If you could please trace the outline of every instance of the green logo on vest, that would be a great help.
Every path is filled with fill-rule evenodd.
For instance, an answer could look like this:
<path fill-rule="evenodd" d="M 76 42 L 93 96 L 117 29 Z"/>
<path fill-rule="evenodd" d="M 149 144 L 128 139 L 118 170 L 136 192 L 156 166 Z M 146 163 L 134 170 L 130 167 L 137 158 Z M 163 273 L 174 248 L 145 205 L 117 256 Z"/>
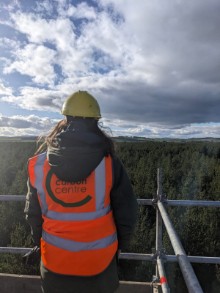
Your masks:
<path fill-rule="evenodd" d="M 88 203 L 92 198 L 90 195 L 85 196 L 83 199 L 76 202 L 66 202 L 57 197 L 52 190 L 51 185 L 51 179 L 54 174 L 51 169 L 47 174 L 46 181 L 46 187 L 48 194 L 54 202 L 58 203 L 64 207 L 79 207 L 84 205 Z M 86 179 L 80 182 L 76 183 L 68 182 L 64 182 L 58 179 L 56 179 L 55 184 L 56 185 L 55 192 L 58 196 L 59 193 L 60 195 L 65 194 L 70 194 L 72 198 L 72 196 L 77 192 L 84 193 L 86 192 L 86 187 L 82 185 L 84 184 L 85 186 L 86 182 Z"/>

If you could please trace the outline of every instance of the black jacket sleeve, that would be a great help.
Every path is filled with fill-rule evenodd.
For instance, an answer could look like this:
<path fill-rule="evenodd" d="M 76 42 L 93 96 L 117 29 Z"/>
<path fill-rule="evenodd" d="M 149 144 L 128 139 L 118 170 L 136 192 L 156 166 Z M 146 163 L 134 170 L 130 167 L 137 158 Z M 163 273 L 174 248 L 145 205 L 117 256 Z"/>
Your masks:
<path fill-rule="evenodd" d="M 41 208 L 38 200 L 37 191 L 30 183 L 29 179 L 27 182 L 28 191 L 27 193 L 25 207 L 24 212 L 26 215 L 26 219 L 28 222 L 31 228 L 31 234 L 33 239 L 34 245 L 35 246 L 40 246 L 40 241 L 42 234 L 42 225 L 43 221 L 42 217 Z"/>
<path fill-rule="evenodd" d="M 111 193 L 111 205 L 116 225 L 118 237 L 119 249 L 123 250 L 127 248 L 129 244 L 129 242 L 134 230 L 137 218 L 137 207 L 138 207 L 136 198 L 133 191 L 131 184 L 126 171 L 123 165 L 119 159 L 114 156 L 113 159 L 113 168 L 114 176 L 113 187 Z"/>

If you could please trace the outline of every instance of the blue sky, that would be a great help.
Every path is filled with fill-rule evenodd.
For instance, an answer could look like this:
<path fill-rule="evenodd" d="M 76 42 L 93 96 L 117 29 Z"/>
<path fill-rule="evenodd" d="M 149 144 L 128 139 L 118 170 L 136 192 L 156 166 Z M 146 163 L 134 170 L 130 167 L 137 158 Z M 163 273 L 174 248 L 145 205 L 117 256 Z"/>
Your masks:
<path fill-rule="evenodd" d="M 220 16 L 220 0 L 171 0 L 157 1 L 144 0 L 94 0 L 86 1 L 50 0 L 41 1 L 25 0 L 8 0 L 1 4 L 0 13 L 0 135 L 42 135 L 47 133 L 55 123 L 61 119 L 60 109 L 65 98 L 77 90 L 87 90 L 96 97 L 101 107 L 103 125 L 111 128 L 113 135 L 143 136 L 155 138 L 160 137 L 180 138 L 201 137 L 220 137 Z"/>

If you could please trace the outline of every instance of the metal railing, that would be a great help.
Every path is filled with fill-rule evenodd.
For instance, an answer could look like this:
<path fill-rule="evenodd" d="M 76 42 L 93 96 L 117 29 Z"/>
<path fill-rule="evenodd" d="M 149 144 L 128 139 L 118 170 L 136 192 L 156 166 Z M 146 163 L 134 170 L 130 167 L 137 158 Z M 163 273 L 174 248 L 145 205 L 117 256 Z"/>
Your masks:
<path fill-rule="evenodd" d="M 183 206 L 216 207 L 220 207 L 220 201 L 189 200 L 167 200 L 163 194 L 162 187 L 162 173 L 161 169 L 158 169 L 157 178 L 157 195 L 152 199 L 138 199 L 138 205 L 153 205 L 156 209 L 156 252 L 153 254 L 131 253 L 120 253 L 120 259 L 124 259 L 148 261 L 152 261 L 156 263 L 156 273 L 153 279 L 153 292 L 157 293 L 159 289 L 157 285 L 159 281 L 163 293 L 169 293 L 170 291 L 163 262 L 178 262 L 189 293 L 204 293 L 193 270 L 191 263 L 199 263 L 220 264 L 220 257 L 189 256 L 186 253 L 181 243 L 172 223 L 166 210 L 165 206 Z M 163 225 L 164 225 L 170 239 L 175 255 L 166 255 L 163 251 Z M 0 247 L 0 253 L 8 253 L 23 254 L 31 250 L 31 248 L 5 247 Z M 0 201 L 25 201 L 25 195 L 0 195 Z"/>
<path fill-rule="evenodd" d="M 170 291 L 167 280 L 164 266 L 164 262 L 178 262 L 186 284 L 189 293 L 202 293 L 203 291 L 200 285 L 192 267 L 191 263 L 199 263 L 220 264 L 220 257 L 187 256 L 185 251 L 173 226 L 171 222 L 168 214 L 165 207 L 166 205 L 171 206 L 184 206 L 215 207 L 220 207 L 220 201 L 189 200 L 167 200 L 164 195 L 162 189 L 162 170 L 158 168 L 157 179 L 157 193 L 153 200 L 147 199 L 139 199 L 138 201 L 140 205 L 154 205 L 156 208 L 156 254 L 141 254 L 125 253 L 121 255 L 121 258 L 129 259 L 140 260 L 156 261 L 156 275 L 154 279 L 156 281 L 160 280 L 161 288 L 163 293 L 169 293 Z M 164 224 L 176 256 L 163 254 L 163 246 L 162 241 L 163 237 L 163 233 L 162 229 L 163 225 Z M 154 293 L 158 292 L 157 286 L 154 286 Z"/>

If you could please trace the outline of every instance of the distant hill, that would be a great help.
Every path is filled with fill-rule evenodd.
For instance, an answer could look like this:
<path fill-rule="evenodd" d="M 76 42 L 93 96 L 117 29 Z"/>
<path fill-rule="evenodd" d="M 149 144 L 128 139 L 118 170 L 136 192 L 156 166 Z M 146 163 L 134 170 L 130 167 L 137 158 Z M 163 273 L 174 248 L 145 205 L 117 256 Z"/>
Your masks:
<path fill-rule="evenodd" d="M 220 142 L 220 138 L 207 137 L 203 138 L 191 138 L 187 139 L 171 138 L 165 138 L 167 137 L 161 138 L 151 138 L 132 136 L 120 136 L 116 137 L 113 137 L 113 140 L 117 142 L 145 142 L 149 141 L 170 142 L 180 142 L 184 143 L 194 141 L 199 141 L 216 142 Z"/>
<path fill-rule="evenodd" d="M 37 137 L 35 136 L 15 136 L 11 137 L 5 136 L 0 136 L 0 141 L 36 141 L 37 139 Z"/>
<path fill-rule="evenodd" d="M 201 141 L 216 142 L 220 142 L 220 138 L 209 137 L 201 138 L 191 138 L 187 139 L 171 138 L 165 138 L 167 137 L 161 138 L 150 138 L 134 136 L 116 136 L 111 138 L 116 142 L 145 142 L 149 141 L 170 142 L 180 142 L 184 143 L 192 141 Z M 5 136 L 0 136 L 0 141 L 36 141 L 38 137 L 36 136 L 15 136 L 11 137 Z"/>

